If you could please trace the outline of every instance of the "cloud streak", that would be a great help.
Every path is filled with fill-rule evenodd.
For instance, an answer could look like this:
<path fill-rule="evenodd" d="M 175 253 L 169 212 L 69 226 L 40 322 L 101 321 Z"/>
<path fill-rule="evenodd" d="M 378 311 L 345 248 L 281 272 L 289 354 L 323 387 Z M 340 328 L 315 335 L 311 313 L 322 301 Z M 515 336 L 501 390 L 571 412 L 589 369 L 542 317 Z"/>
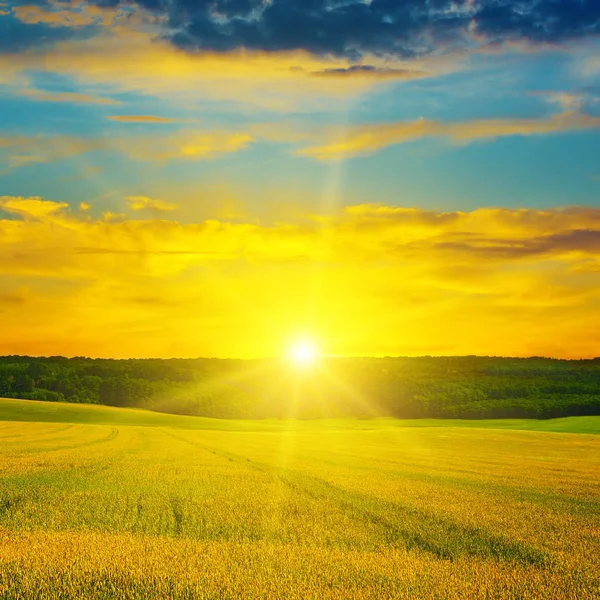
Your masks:
<path fill-rule="evenodd" d="M 157 124 L 172 123 L 178 120 L 170 118 L 148 115 L 114 115 L 112 116 L 108 116 L 107 118 L 112 121 L 126 123 L 155 123 Z"/>
<path fill-rule="evenodd" d="M 62 103 L 85 104 L 116 105 L 121 105 L 120 101 L 109 98 L 86 94 L 71 92 L 52 92 L 35 89 L 24 89 L 16 92 L 16 94 L 31 100 L 42 102 Z"/>
<path fill-rule="evenodd" d="M 12 7 L 12 12 L 19 21 L 26 24 L 45 24 L 51 27 L 60 27 L 77 28 L 92 25 L 100 25 L 107 26 L 113 23 L 116 15 L 114 10 L 103 9 L 92 3 L 74 3 L 71 8 L 66 4 L 51 2 L 45 5 L 31 4 L 23 4 Z"/>
<path fill-rule="evenodd" d="M 389 80 L 409 80 L 418 79 L 431 76 L 431 74 L 424 71 L 409 69 L 390 68 L 378 67 L 371 65 L 355 65 L 348 67 L 341 67 L 312 72 L 312 76 L 326 78 L 337 79 L 360 78 L 378 80 L 382 81 Z"/>
<path fill-rule="evenodd" d="M 322 143 L 299 149 L 296 154 L 320 160 L 336 160 L 345 158 L 372 154 L 387 147 L 425 138 L 441 138 L 457 144 L 465 144 L 481 140 L 493 140 L 501 137 L 542 135 L 596 129 L 600 128 L 600 118 L 575 111 L 552 115 L 546 118 L 530 119 L 492 119 L 457 122 L 445 122 L 429 120 L 422 118 L 415 121 L 360 125 L 350 125 L 341 130 L 325 133 L 330 138 Z"/>
<path fill-rule="evenodd" d="M 293 154 L 321 161 L 336 160 L 372 154 L 384 148 L 425 138 L 438 138 L 456 144 L 467 144 L 482 140 L 493 140 L 501 137 L 542 135 L 600 129 L 600 118 L 576 111 L 572 111 L 536 119 L 495 119 L 454 122 L 446 122 L 421 119 L 403 122 L 359 125 L 348 125 L 344 127 L 300 128 L 285 123 L 270 123 L 252 126 L 245 131 L 183 129 L 165 134 L 145 134 L 96 137 L 54 136 L 0 136 L 0 156 L 4 156 L 10 170 L 33 164 L 65 160 L 84 153 L 102 151 L 116 151 L 134 160 L 155 162 L 208 160 L 245 150 L 256 141 L 285 142 L 294 145 Z M 175 120 L 152 116 L 115 116 L 108 119 L 129 123 L 168 124 Z"/>
<path fill-rule="evenodd" d="M 249 146 L 254 139 L 249 134 L 236 132 L 204 130 L 183 130 L 176 132 L 159 135 L 146 134 L 127 136 L 78 137 L 74 136 L 0 136 L 0 158 L 6 163 L 9 171 L 30 165 L 66 160 L 85 153 L 104 151 L 117 152 L 134 160 L 163 163 L 172 160 L 193 161 L 213 159 L 222 155 L 241 151 Z"/>
<path fill-rule="evenodd" d="M 144 196 L 128 196 L 126 199 L 131 209 L 135 211 L 149 210 L 161 213 L 162 212 L 169 212 L 177 209 L 178 205 L 174 203 L 170 203 L 162 200 L 149 198 Z"/>

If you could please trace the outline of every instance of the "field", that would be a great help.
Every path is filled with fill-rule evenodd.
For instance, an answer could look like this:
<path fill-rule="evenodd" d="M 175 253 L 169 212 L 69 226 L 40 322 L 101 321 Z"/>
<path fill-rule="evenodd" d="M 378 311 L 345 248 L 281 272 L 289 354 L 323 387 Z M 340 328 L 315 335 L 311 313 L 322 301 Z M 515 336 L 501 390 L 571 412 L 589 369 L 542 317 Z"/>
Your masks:
<path fill-rule="evenodd" d="M 0 598 L 163 598 L 226 599 L 431 598 L 598 599 L 600 590 L 600 416 L 543 421 L 397 421 L 392 419 L 303 421 L 224 421 L 104 407 L 0 400 Z"/>

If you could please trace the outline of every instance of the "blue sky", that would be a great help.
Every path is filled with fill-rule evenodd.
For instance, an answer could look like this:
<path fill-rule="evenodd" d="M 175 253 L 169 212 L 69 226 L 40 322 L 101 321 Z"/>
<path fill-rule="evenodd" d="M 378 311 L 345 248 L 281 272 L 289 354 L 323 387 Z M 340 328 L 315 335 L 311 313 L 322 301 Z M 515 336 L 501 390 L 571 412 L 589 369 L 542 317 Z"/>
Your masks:
<path fill-rule="evenodd" d="M 427 120 L 463 124 L 478 120 L 545 119 L 565 111 L 600 117 L 599 43 L 594 33 L 599 17 L 593 2 L 568 10 L 575 3 L 537 2 L 517 25 L 505 13 L 514 3 L 490 2 L 436 2 L 427 9 L 423 3 L 396 2 L 361 4 L 365 27 L 347 31 L 346 48 L 333 38 L 314 50 L 316 32 L 309 29 L 281 35 L 261 33 L 266 51 L 226 28 L 211 24 L 211 34 L 192 36 L 183 25 L 178 38 L 164 20 L 180 21 L 184 13 L 208 24 L 205 2 L 121 3 L 103 9 L 90 2 L 5 3 L 0 18 L 6 33 L 1 62 L 7 66 L 0 95 L 0 132 L 6 140 L 0 153 L 5 164 L 0 180 L 3 194 L 48 197 L 75 205 L 86 201 L 96 210 L 127 211 L 126 196 L 159 193 L 163 199 L 189 207 L 190 218 L 217 216 L 209 196 L 223 194 L 265 219 L 279 195 L 291 194 L 293 203 L 319 212 L 319 196 L 331 196 L 332 178 L 338 178 L 338 205 L 368 202 L 446 210 L 468 210 L 478 206 L 547 207 L 598 203 L 600 184 L 596 154 L 600 146 L 600 128 L 595 124 L 534 135 L 484 136 L 464 144 L 438 136 L 420 138 L 322 161 L 294 153 L 312 142 L 293 135 L 273 135 L 279 129 L 309 132 L 337 124 L 338 134 L 358 126 Z M 159 150 L 164 136 L 215 130 L 251 135 L 251 141 L 228 152 L 212 152 L 190 159 L 163 156 Z M 349 70 L 363 64 L 380 71 L 401 70 L 426 74 L 418 77 L 366 77 L 359 73 L 304 89 L 306 77 L 289 77 L 282 82 L 278 71 L 306 69 L 305 62 L 315 71 Z M 145 73 L 139 82 L 128 80 L 149 46 L 175 73 L 171 90 L 168 76 Z M 285 12 L 321 23 L 327 3 L 317 2 L 311 13 L 303 3 L 282 1 L 270 17 L 284 20 Z M 397 38 L 375 40 L 366 29 L 380 30 L 382 10 L 399 15 Z M 244 53 L 263 52 L 263 64 L 277 56 L 277 67 L 257 67 L 258 83 L 252 86 L 253 72 L 238 71 Z M 217 28 L 223 30 L 220 75 L 215 77 L 210 65 L 205 87 L 202 54 L 213 54 Z M 42 137 L 51 148 L 53 137 L 87 141 L 82 150 L 59 152 L 29 147 Z M 156 149 L 154 158 L 115 148 L 114 138 L 144 139 Z M 218 10 L 234 22 L 262 3 L 221 2 Z M 187 53 L 194 71 L 193 58 L 200 58 L 195 77 L 177 76 L 177 53 Z M 159 116 L 172 122 L 114 122 L 110 116 Z M 348 11 L 353 3 L 343 3 L 348 10 L 330 18 L 335 31 L 353 22 Z M 426 26 L 440 28 L 420 53 L 415 50 Z M 543 26 L 556 13 L 565 20 L 564 28 Z M 86 62 L 103 65 L 94 73 L 86 73 Z M 78 54 L 86 59 L 79 64 L 68 64 Z M 120 71 L 118 59 L 134 63 Z M 221 80 L 234 90 L 218 91 Z M 262 127 L 272 130 L 267 136 L 256 133 Z M 126 56 L 131 48 L 140 55 Z"/>

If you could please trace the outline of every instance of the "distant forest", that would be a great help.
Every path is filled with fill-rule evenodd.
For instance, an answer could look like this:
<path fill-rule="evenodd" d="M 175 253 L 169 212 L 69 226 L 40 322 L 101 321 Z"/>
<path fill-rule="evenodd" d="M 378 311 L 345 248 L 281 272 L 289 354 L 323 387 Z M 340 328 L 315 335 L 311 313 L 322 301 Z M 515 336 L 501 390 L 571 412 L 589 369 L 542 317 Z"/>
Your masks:
<path fill-rule="evenodd" d="M 164 412 L 222 418 L 314 418 L 347 416 L 363 418 L 386 416 L 405 418 L 550 418 L 579 415 L 600 415 L 600 359 L 569 361 L 543 358 L 441 357 L 402 358 L 326 358 L 309 367 L 295 367 L 283 361 L 253 361 L 208 359 L 139 359 L 121 360 L 55 357 L 41 358 L 0 356 L 0 397 L 144 408 Z"/>

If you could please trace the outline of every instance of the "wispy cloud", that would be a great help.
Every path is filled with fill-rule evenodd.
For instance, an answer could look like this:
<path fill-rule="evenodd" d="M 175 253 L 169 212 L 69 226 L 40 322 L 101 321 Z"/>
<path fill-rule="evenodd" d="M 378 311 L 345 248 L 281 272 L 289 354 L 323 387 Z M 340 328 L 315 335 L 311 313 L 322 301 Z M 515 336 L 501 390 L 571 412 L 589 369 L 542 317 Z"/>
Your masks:
<path fill-rule="evenodd" d="M 129 136 L 100 137 L 56 136 L 0 136 L 0 156 L 10 170 L 33 164 L 59 161 L 90 152 L 103 151 L 116 152 L 125 155 L 134 160 L 162 162 L 173 160 L 193 161 L 210 159 L 226 154 L 238 152 L 249 146 L 253 139 L 249 134 L 226 131 L 183 130 L 167 134 L 145 134 Z"/>
<path fill-rule="evenodd" d="M 492 119 L 457 122 L 449 122 L 435 121 L 422 118 L 414 121 L 360 125 L 350 125 L 342 129 L 332 130 L 316 136 L 323 138 L 330 137 L 326 141 L 300 149 L 296 154 L 322 160 L 335 160 L 344 158 L 371 154 L 389 146 L 430 137 L 446 139 L 454 143 L 464 144 L 480 140 L 493 140 L 501 137 L 541 135 L 600 128 L 600 117 L 573 111 L 553 115 L 547 118 L 511 119 Z"/>
<path fill-rule="evenodd" d="M 354 66 L 325 69 L 318 71 L 313 71 L 312 76 L 319 77 L 337 79 L 360 78 L 379 80 L 409 80 L 430 77 L 431 73 L 414 69 L 387 68 L 370 65 L 352 65 Z"/>
<path fill-rule="evenodd" d="M 172 123 L 178 120 L 170 118 L 148 115 L 114 115 L 106 117 L 110 120 L 118 122 L 129 123 L 155 123 L 159 124 L 164 123 Z"/>
<path fill-rule="evenodd" d="M 16 135 L 0 136 L 0 159 L 6 166 L 8 171 L 33 164 L 53 162 L 68 159 L 92 151 L 104 148 L 106 144 L 100 139 L 87 139 L 75 136 L 36 136 Z"/>
<path fill-rule="evenodd" d="M 14 136 L 0 137 L 0 155 L 5 154 L 10 169 L 32 164 L 61 160 L 91 151 L 108 150 L 121 153 L 135 160 L 163 162 L 173 160 L 193 161 L 210 159 L 244 150 L 256 141 L 286 142 L 292 145 L 294 154 L 320 160 L 335 160 L 372 154 L 384 148 L 424 138 L 438 138 L 457 144 L 466 144 L 481 140 L 492 140 L 502 137 L 543 135 L 596 129 L 600 129 L 600 117 L 571 110 L 544 118 L 516 119 L 495 119 L 449 122 L 420 119 L 412 121 L 358 125 L 301 128 L 285 123 L 271 123 L 251 126 L 245 131 L 183 129 L 165 134 L 141 134 L 125 136 L 83 138 L 71 136 Z M 171 119 L 149 116 L 127 117 L 124 122 L 147 123 L 171 123 Z"/>
<path fill-rule="evenodd" d="M 159 212 L 168 212 L 176 210 L 179 206 L 177 204 L 164 201 L 143 196 L 128 196 L 126 199 L 131 209 L 135 211 L 148 210 Z"/>
<path fill-rule="evenodd" d="M 43 24 L 53 27 L 63 27 L 78 28 L 93 25 L 100 25 L 107 26 L 113 24 L 119 12 L 112 9 L 102 8 L 91 2 L 74 2 L 69 5 L 52 1 L 45 5 L 31 4 L 16 5 L 12 7 L 12 12 L 17 19 L 26 24 Z"/>
<path fill-rule="evenodd" d="M 551 104 L 558 105 L 562 110 L 567 112 L 578 111 L 583 107 L 586 98 L 586 94 L 580 93 L 560 91 L 535 91 L 530 93 L 532 95 L 541 97 Z"/>
<path fill-rule="evenodd" d="M 53 202 L 46 201 L 39 197 L 28 197 L 0 196 L 0 209 L 8 213 L 17 215 L 26 219 L 30 218 L 48 221 L 55 215 L 63 213 L 69 206 L 67 203 Z"/>
<path fill-rule="evenodd" d="M 20 96 L 33 100 L 41 102 L 74 103 L 112 105 L 120 105 L 121 102 L 110 98 L 73 92 L 52 92 L 35 89 L 25 89 L 15 92 Z"/>

